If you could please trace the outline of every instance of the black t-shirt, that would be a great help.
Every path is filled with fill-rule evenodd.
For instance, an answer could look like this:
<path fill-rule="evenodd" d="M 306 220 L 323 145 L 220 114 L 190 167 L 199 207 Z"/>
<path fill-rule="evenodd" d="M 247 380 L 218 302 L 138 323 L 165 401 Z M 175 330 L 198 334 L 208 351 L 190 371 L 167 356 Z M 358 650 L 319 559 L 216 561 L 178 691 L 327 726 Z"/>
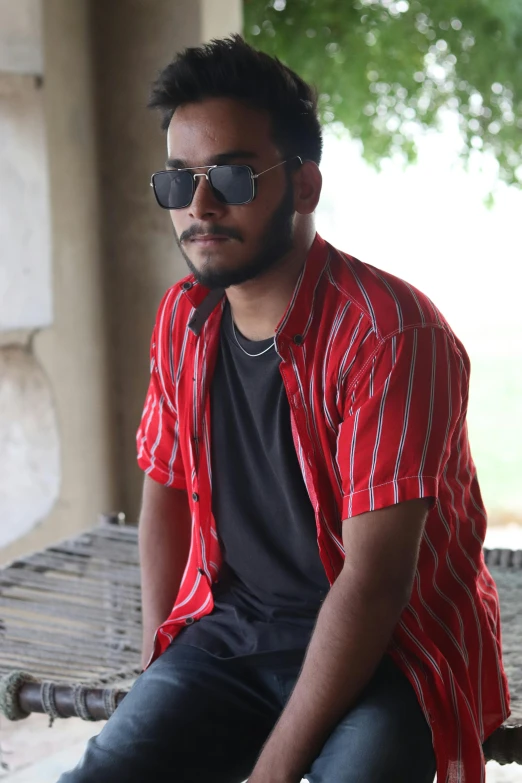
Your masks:
<path fill-rule="evenodd" d="M 224 558 L 219 582 L 213 586 L 215 605 L 213 612 L 180 632 L 175 642 L 198 646 L 219 657 L 233 657 L 249 654 L 304 649 L 308 644 L 321 603 L 330 587 L 319 556 L 315 517 L 298 461 L 292 435 L 289 404 L 279 369 L 280 358 L 270 340 L 254 342 L 245 339 L 236 329 L 234 334 L 230 307 L 227 302 L 223 316 L 219 353 L 211 388 L 211 420 L 213 512 Z"/>

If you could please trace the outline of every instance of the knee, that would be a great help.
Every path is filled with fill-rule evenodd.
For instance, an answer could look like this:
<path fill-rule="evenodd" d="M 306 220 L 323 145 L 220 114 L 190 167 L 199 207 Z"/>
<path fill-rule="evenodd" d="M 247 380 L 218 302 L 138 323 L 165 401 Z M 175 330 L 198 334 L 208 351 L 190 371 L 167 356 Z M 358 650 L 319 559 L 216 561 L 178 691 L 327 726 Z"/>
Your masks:
<path fill-rule="evenodd" d="M 392 711 L 369 708 L 368 704 L 362 714 L 348 714 L 332 733 L 305 778 L 309 783 L 392 783 L 433 783 L 436 767 L 431 731 L 421 712 L 414 727 L 410 721 L 405 721 Z"/>

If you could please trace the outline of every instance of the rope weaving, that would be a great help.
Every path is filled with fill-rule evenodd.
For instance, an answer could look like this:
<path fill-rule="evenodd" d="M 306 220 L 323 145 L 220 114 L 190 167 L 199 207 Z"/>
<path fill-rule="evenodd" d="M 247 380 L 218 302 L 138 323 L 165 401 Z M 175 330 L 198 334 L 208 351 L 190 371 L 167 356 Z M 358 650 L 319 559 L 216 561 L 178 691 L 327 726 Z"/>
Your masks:
<path fill-rule="evenodd" d="M 493 759 L 501 764 L 517 763 L 522 765 L 522 615 L 520 611 L 522 600 L 522 550 L 510 550 L 501 549 L 485 551 L 485 557 L 488 568 L 497 586 L 500 599 L 502 631 L 502 646 L 504 666 L 509 683 L 512 715 L 486 742 L 484 746 L 486 758 Z"/>
<path fill-rule="evenodd" d="M 82 720 L 89 721 L 94 720 L 89 711 L 86 703 L 88 689 L 85 685 L 75 684 L 73 687 L 73 694 L 75 710 L 77 714 Z"/>
<path fill-rule="evenodd" d="M 29 683 L 37 683 L 36 678 L 29 674 L 23 672 L 15 671 L 0 679 L 0 711 L 8 720 L 15 721 L 27 718 L 30 713 L 22 709 L 19 698 L 22 687 Z"/>
<path fill-rule="evenodd" d="M 117 705 L 117 701 L 116 697 L 119 692 L 117 690 L 109 688 L 105 688 L 103 692 L 103 702 L 105 711 L 108 719 L 110 718 L 116 709 Z"/>
<path fill-rule="evenodd" d="M 0 677 L 16 669 L 30 672 L 36 679 L 104 685 L 138 675 L 141 644 L 141 607 L 137 537 L 137 527 L 105 523 L 79 536 L 15 561 L 0 571 Z"/>
<path fill-rule="evenodd" d="M 116 525 L 109 518 L 96 528 L 59 544 L 16 561 L 0 570 L 0 711 L 10 720 L 24 719 L 32 712 L 46 712 L 50 718 L 77 716 L 89 721 L 108 719 L 128 691 L 118 689 L 115 683 L 130 685 L 140 673 L 141 617 L 137 527 Z M 485 757 L 504 764 L 515 762 L 522 765 L 522 613 L 518 612 L 522 597 L 522 551 L 485 550 L 485 558 L 498 589 L 501 607 L 504 664 L 510 685 L 512 716 L 484 745 Z"/>
<path fill-rule="evenodd" d="M 51 727 L 55 719 L 60 717 L 60 713 L 58 711 L 56 703 L 55 694 L 56 684 L 49 680 L 41 682 L 41 699 L 44 710 L 47 715 L 49 715 L 50 720 L 49 725 Z"/>

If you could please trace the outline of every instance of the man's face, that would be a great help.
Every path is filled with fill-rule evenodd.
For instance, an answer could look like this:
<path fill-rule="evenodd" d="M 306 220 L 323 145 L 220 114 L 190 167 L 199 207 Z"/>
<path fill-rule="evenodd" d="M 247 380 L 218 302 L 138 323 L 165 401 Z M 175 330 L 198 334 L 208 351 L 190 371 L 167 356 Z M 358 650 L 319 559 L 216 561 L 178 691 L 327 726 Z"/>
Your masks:
<path fill-rule="evenodd" d="M 282 165 L 258 178 L 255 199 L 248 204 L 231 206 L 223 203 L 213 194 L 209 183 L 203 176 L 196 179 L 197 186 L 192 203 L 188 207 L 170 212 L 177 241 L 191 271 L 199 282 L 210 288 L 237 285 L 260 276 L 278 264 L 293 247 L 294 194 L 287 167 Z M 271 137 L 270 115 L 250 108 L 233 99 L 211 99 L 183 106 L 174 113 L 167 135 L 169 168 L 193 168 L 198 175 L 206 171 L 197 167 L 222 163 L 248 164 L 256 174 L 277 164 L 283 159 Z"/>

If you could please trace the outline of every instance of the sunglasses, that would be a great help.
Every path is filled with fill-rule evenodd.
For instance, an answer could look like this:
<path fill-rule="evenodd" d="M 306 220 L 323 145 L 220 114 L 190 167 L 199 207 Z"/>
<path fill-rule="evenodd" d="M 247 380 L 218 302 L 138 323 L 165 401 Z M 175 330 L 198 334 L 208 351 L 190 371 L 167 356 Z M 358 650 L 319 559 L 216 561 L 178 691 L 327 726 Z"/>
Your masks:
<path fill-rule="evenodd" d="M 216 199 L 223 203 L 230 205 L 242 205 L 250 203 L 256 196 L 256 181 L 263 174 L 296 159 L 302 164 L 302 160 L 299 155 L 281 162 L 257 174 L 247 165 L 218 165 L 194 167 L 194 169 L 207 169 L 206 173 L 194 173 L 193 169 L 175 169 L 156 172 L 152 176 L 150 184 L 160 207 L 171 210 L 187 208 L 191 203 L 196 189 L 196 179 L 202 177 L 206 178 Z"/>

